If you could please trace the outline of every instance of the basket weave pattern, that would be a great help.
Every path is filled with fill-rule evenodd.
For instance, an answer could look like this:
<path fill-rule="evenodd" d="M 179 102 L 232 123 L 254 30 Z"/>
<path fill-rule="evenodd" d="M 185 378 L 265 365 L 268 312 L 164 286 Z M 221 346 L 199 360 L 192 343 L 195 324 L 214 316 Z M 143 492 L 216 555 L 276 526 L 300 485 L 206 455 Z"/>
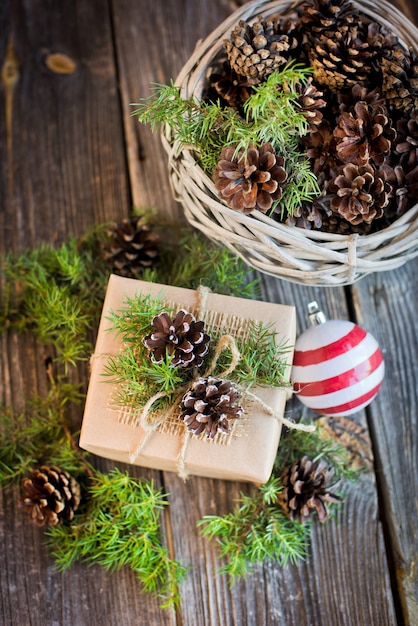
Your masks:
<path fill-rule="evenodd" d="M 339 286 L 351 284 L 368 274 L 397 268 L 418 254 L 418 203 L 387 228 L 373 234 L 362 236 L 356 234 L 342 235 L 291 227 L 273 220 L 259 211 L 255 211 L 250 215 L 231 210 L 219 200 L 214 184 L 197 163 L 194 150 L 179 146 L 168 128 L 163 137 L 163 143 L 169 157 L 169 171 L 171 184 L 175 198 L 182 204 L 188 222 L 202 232 L 210 239 L 225 245 L 252 267 L 270 275 L 295 282 L 320 286 Z M 199 42 L 194 52 L 177 77 L 176 84 L 180 86 L 183 97 L 200 99 L 203 91 L 207 69 L 223 48 L 223 43 L 239 20 L 253 21 L 257 16 L 268 17 L 289 8 L 289 0 L 254 0 L 237 10 L 203 41 Z M 418 49 L 418 29 L 396 9 L 383 0 L 362 0 L 361 4 L 352 2 L 359 11 L 392 30 L 403 44 Z"/>

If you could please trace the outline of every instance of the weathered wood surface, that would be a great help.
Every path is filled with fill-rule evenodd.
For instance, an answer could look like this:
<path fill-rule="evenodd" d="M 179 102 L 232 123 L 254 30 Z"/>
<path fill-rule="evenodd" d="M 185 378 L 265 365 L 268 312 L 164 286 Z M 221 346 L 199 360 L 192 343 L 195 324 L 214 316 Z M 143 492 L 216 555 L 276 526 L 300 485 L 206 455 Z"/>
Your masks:
<path fill-rule="evenodd" d="M 385 352 L 388 373 L 383 389 L 369 409 L 355 418 L 371 432 L 376 468 L 347 490 L 345 504 L 334 521 L 314 530 L 310 556 L 306 562 L 283 570 L 273 563 L 260 564 L 248 578 L 231 588 L 217 572 L 220 563 L 215 545 L 201 538 L 194 524 L 205 515 L 227 512 L 246 485 L 193 477 L 185 484 L 176 475 L 129 468 L 135 476 L 151 476 L 172 495 L 165 536 L 172 537 L 173 554 L 191 569 L 181 590 L 182 598 L 178 613 L 160 610 L 157 600 L 142 593 L 139 584 L 129 570 L 108 576 L 101 568 L 76 565 L 63 576 L 55 570 L 43 544 L 42 531 L 29 526 L 16 502 L 17 490 L 0 493 L 0 623 L 6 626 L 45 625 L 85 626 L 118 625 L 293 626 L 383 626 L 418 624 L 418 556 L 417 329 L 417 261 L 399 270 L 366 278 L 352 288 L 312 289 L 261 276 L 265 300 L 297 305 L 299 331 L 305 328 L 305 304 L 317 298 L 329 318 L 353 318 L 377 336 Z M 0 7 L 0 159 L 0 251 L 21 249 L 46 241 L 63 242 L 69 234 L 81 235 L 91 224 L 127 216 L 132 206 L 155 207 L 163 214 L 181 219 L 181 209 L 171 198 L 165 156 L 158 137 L 132 119 L 130 104 L 149 93 L 150 82 L 165 82 L 175 76 L 199 39 L 206 35 L 239 4 L 228 0 L 102 0 L 44 1 L 2 0 Z M 0 399 L 20 409 L 31 390 L 46 391 L 45 348 L 29 337 L 22 338 L 11 332 L 0 337 Z M 417 4 L 397 0 L 396 5 L 418 23 Z M 96 465 L 107 471 L 115 464 L 96 458 Z M 302 411 L 294 400 L 287 406 L 290 414 Z M 65 54 L 64 61 L 50 55 Z"/>

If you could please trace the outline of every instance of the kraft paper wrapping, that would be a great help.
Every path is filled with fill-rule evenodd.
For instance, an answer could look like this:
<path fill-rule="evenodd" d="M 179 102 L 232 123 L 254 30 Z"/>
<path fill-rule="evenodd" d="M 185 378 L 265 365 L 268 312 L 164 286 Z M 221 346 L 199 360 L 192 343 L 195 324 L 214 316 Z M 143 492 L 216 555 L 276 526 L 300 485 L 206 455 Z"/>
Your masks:
<path fill-rule="evenodd" d="M 233 421 L 232 435 L 218 435 L 212 440 L 188 434 L 183 423 L 177 417 L 175 426 L 169 425 L 150 432 L 143 429 L 127 410 L 117 405 L 114 400 L 117 385 L 104 376 L 106 362 L 110 355 L 116 355 L 122 348 L 121 337 L 110 331 L 111 323 L 108 318 L 111 312 L 117 312 L 126 306 L 126 299 L 142 294 L 155 297 L 176 306 L 193 312 L 201 303 L 201 297 L 197 291 L 146 282 L 112 275 L 108 285 L 94 354 L 91 361 L 91 373 L 80 438 L 80 446 L 93 453 L 113 460 L 155 469 L 214 478 L 245 481 L 262 484 L 270 477 L 280 438 L 281 422 L 262 406 L 263 402 L 277 414 L 283 415 L 288 392 L 284 389 L 253 386 L 250 391 L 258 398 L 244 396 L 239 403 L 244 407 L 243 418 Z M 284 342 L 289 349 L 285 356 L 290 374 L 296 330 L 295 311 L 294 307 L 220 295 L 209 292 L 204 305 L 204 312 L 199 319 L 205 319 L 205 314 L 228 316 L 233 316 L 238 327 L 245 320 L 261 321 L 277 332 L 278 343 Z M 225 329 L 230 334 L 234 333 Z"/>

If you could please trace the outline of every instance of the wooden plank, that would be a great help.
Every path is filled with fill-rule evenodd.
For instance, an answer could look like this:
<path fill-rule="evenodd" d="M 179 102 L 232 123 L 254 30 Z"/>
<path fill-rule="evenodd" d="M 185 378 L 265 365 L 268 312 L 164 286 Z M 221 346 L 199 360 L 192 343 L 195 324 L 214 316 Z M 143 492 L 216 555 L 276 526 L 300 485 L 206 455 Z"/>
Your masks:
<path fill-rule="evenodd" d="M 4 166 L 0 170 L 0 216 L 0 253 L 35 246 L 44 241 L 62 242 L 70 235 L 82 235 L 91 225 L 126 216 L 131 208 L 109 7 L 103 0 L 67 2 L 24 2 L 4 0 L 0 10 L 0 64 L 2 68 L 0 99 L 0 157 Z M 103 568 L 77 564 L 64 575 L 57 572 L 46 550 L 41 530 L 33 528 L 18 505 L 19 492 L 16 488 L 0 494 L 0 549 L 2 556 L 0 570 L 0 622 L 9 626 L 23 626 L 27 624 L 102 625 L 138 625 L 138 615 L 145 623 L 174 624 L 174 612 L 160 610 L 158 599 L 141 593 L 141 585 L 129 569 L 111 576 Z M 0 400 L 20 412 L 33 392 L 44 394 L 48 385 L 44 365 L 47 349 L 32 339 L 9 332 L 0 337 Z M 133 469 L 133 476 L 153 477 L 156 485 L 160 484 L 160 473 Z M 98 469 L 107 473 L 115 463 L 95 459 Z M 88 372 L 79 372 L 81 382 L 86 385 Z"/>
<path fill-rule="evenodd" d="M 54 2 L 4 2 L 1 11 L 2 54 L 1 58 L 3 95 L 0 106 L 2 157 L 6 167 L 0 171 L 4 228 L 2 247 L 15 250 L 52 240 L 64 241 L 69 233 L 81 234 L 94 223 L 116 218 L 126 213 L 130 203 L 127 181 L 123 134 L 113 55 L 111 28 L 107 4 L 96 0 L 92 2 L 61 3 L 59 12 Z"/>
<path fill-rule="evenodd" d="M 398 270 L 371 276 L 352 288 L 356 314 L 360 323 L 365 324 L 380 342 L 385 357 L 386 369 L 386 380 L 376 399 L 370 406 L 368 411 L 376 458 L 376 472 L 381 498 L 380 506 L 386 529 L 394 577 L 396 581 L 406 624 L 418 624 L 418 538 L 417 534 L 418 506 L 418 443 L 417 439 L 418 425 L 418 361 L 417 357 L 418 335 L 416 316 L 418 304 L 417 280 L 418 260 L 416 259 Z"/>

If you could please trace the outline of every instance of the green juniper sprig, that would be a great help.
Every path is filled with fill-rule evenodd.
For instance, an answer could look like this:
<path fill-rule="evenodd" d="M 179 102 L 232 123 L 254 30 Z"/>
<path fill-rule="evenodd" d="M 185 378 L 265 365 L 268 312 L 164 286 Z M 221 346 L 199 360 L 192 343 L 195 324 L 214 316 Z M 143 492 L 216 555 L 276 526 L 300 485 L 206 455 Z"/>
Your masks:
<path fill-rule="evenodd" d="M 220 572 L 227 574 L 231 583 L 250 572 L 254 564 L 268 560 L 272 560 L 283 566 L 297 561 L 306 557 L 313 520 L 302 523 L 288 519 L 280 504 L 280 498 L 284 488 L 281 477 L 283 471 L 305 455 L 314 461 L 324 460 L 334 472 L 336 483 L 346 480 L 353 481 L 359 478 L 360 469 L 352 466 L 346 448 L 327 437 L 319 426 L 315 431 L 309 432 L 290 430 L 282 436 L 272 475 L 266 483 L 258 488 L 254 487 L 250 495 L 242 495 L 235 509 L 225 516 L 207 515 L 198 524 L 203 535 L 211 540 L 216 540 L 219 545 L 220 556 L 225 560 L 225 564 L 220 568 Z M 328 506 L 335 507 L 340 503 L 334 503 Z"/>
<path fill-rule="evenodd" d="M 47 542 L 59 570 L 65 571 L 77 560 L 98 564 L 111 572 L 126 566 L 133 570 L 143 585 L 146 592 L 158 595 L 162 600 L 161 608 L 166 608 L 179 602 L 178 587 L 184 578 L 186 570 L 179 562 L 171 559 L 165 546 L 161 543 L 160 520 L 161 511 L 168 505 L 167 496 L 150 481 L 135 479 L 115 468 L 107 474 L 96 472 L 93 480 L 88 489 L 88 507 L 86 512 L 77 513 L 72 524 L 50 527 L 47 532 Z"/>
<path fill-rule="evenodd" d="M 266 560 L 275 560 L 281 566 L 285 566 L 291 563 L 295 563 L 306 556 L 309 543 L 309 526 L 293 522 L 288 519 L 277 504 L 277 500 L 282 488 L 278 478 L 271 477 L 267 483 L 256 490 L 254 494 L 250 496 L 242 495 L 235 509 L 229 514 L 222 516 L 205 516 L 198 524 L 202 529 L 202 535 L 211 540 L 215 539 L 219 545 L 220 556 L 227 561 L 221 567 L 219 572 L 228 575 L 231 584 L 238 578 L 245 577 L 256 563 L 261 563 Z"/>
<path fill-rule="evenodd" d="M 264 143 L 271 143 L 278 156 L 284 157 L 288 176 L 282 199 L 273 203 L 272 212 L 279 206 L 291 216 L 295 208 L 319 194 L 319 189 L 316 178 L 310 168 L 308 158 L 298 149 L 298 139 L 308 132 L 308 122 L 298 103 L 297 84 L 306 85 L 312 70 L 292 62 L 281 70 L 273 72 L 264 82 L 253 88 L 254 93 L 244 103 L 244 117 L 234 109 L 222 106 L 220 102 L 209 102 L 183 98 L 180 89 L 172 82 L 168 85 L 156 84 L 151 96 L 134 105 L 138 107 L 131 113 L 137 117 L 139 122 L 150 125 L 154 132 L 167 124 L 180 148 L 188 146 L 196 150 L 203 170 L 210 175 L 218 162 L 223 148 L 234 144 L 236 155 L 241 152 L 245 155 L 251 146 L 259 146 Z"/>

